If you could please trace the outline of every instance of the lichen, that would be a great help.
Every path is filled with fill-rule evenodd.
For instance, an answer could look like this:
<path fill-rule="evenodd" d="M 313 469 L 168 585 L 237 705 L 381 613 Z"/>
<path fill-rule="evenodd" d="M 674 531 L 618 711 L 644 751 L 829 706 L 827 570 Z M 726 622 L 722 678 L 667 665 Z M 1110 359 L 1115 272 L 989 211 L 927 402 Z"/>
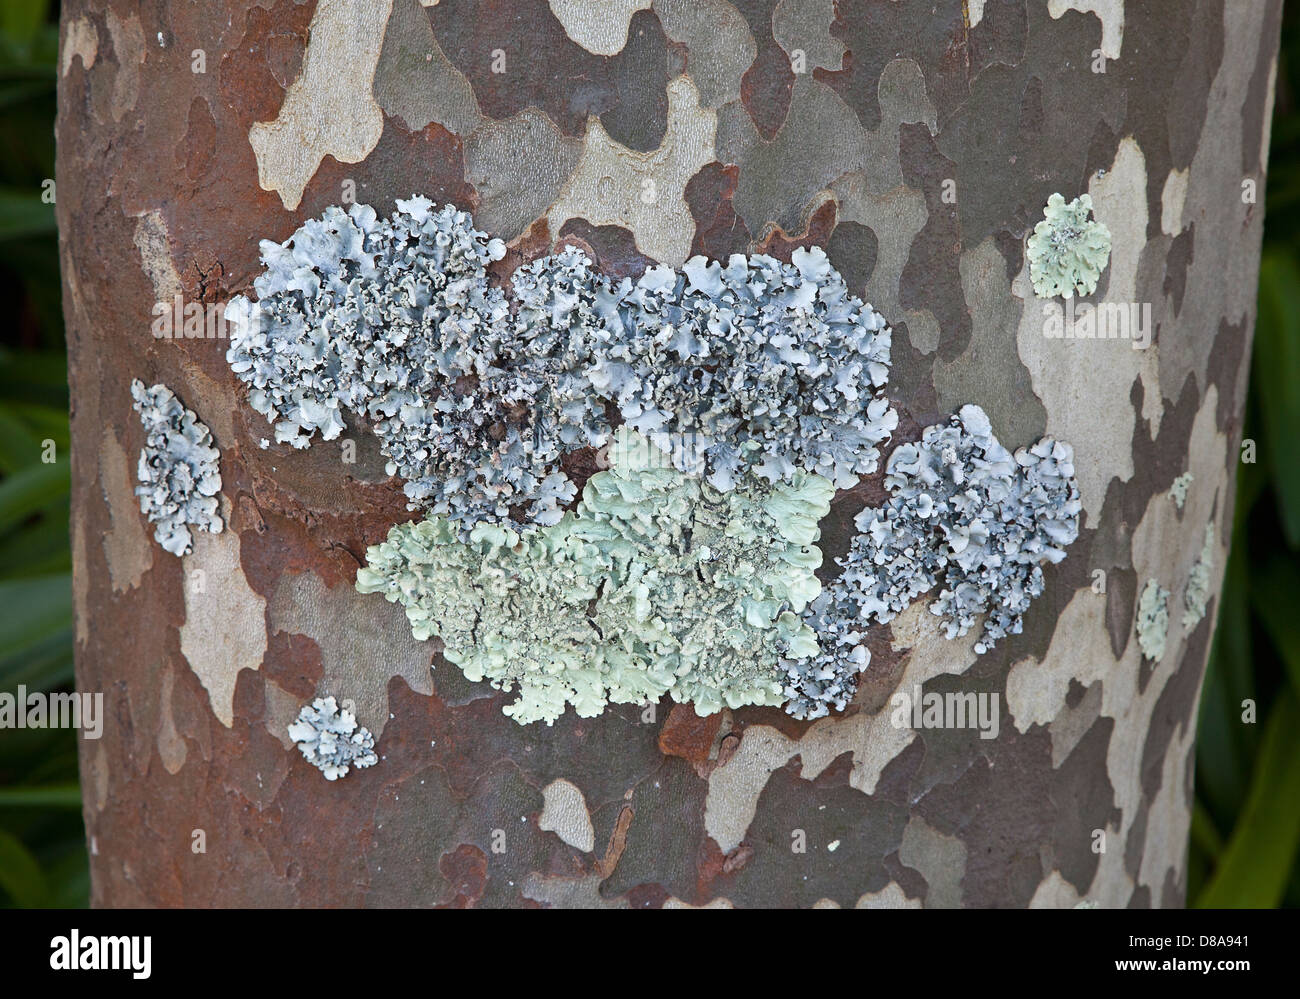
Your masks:
<path fill-rule="evenodd" d="M 1108 263 L 1112 236 L 1104 224 L 1089 217 L 1093 207 L 1090 195 L 1084 193 L 1067 204 L 1061 194 L 1055 193 L 1050 196 L 1042 221 L 1038 222 L 1029 238 L 1027 248 L 1031 282 L 1035 292 L 1041 298 L 1085 296 L 1095 291 L 1100 275 Z"/>
<path fill-rule="evenodd" d="M 1207 604 L 1211 593 L 1211 576 L 1214 566 L 1215 532 L 1213 522 L 1206 526 L 1202 549 L 1196 561 L 1190 570 L 1184 593 L 1185 610 L 1182 619 L 1183 629 L 1190 630 L 1205 616 Z"/>
<path fill-rule="evenodd" d="M 326 779 L 332 781 L 347 775 L 352 767 L 360 769 L 372 766 L 379 761 L 374 751 L 374 737 L 365 727 L 359 727 L 355 715 L 349 710 L 341 709 L 333 696 L 317 697 L 311 704 L 303 706 L 296 720 L 288 726 L 288 734 L 298 747 L 305 759 L 323 773 Z"/>
<path fill-rule="evenodd" d="M 850 294 L 844 281 L 820 248 L 794 250 L 790 265 L 766 256 L 732 255 L 726 265 L 697 256 L 686 262 L 680 275 L 665 267 L 653 267 L 620 296 L 627 337 L 608 344 L 591 377 L 598 388 L 614 397 L 625 420 L 668 454 L 681 471 L 707 474 L 716 488 L 729 489 L 741 466 L 740 446 L 750 441 L 759 445 L 759 474 L 773 481 L 789 477 L 797 468 L 829 477 L 839 489 L 855 485 L 858 474 L 875 471 L 879 445 L 897 425 L 897 416 L 879 390 L 887 383 L 892 335 L 882 316 Z"/>
<path fill-rule="evenodd" d="M 816 658 L 789 671 L 787 710 L 797 717 L 819 717 L 832 705 L 840 709 L 853 693 L 857 675 L 870 661 L 862 636 L 868 621 L 889 622 L 919 596 L 940 586 L 930 610 L 945 620 L 948 639 L 965 635 L 981 616 L 985 619 L 974 651 L 982 654 L 1007 635 L 1021 633 L 1024 612 L 1045 587 L 1041 564 L 1059 562 L 1077 537 L 1080 502 L 1070 446 L 1047 437 L 1012 454 L 997 441 L 984 410 L 969 404 L 947 423 L 925 428 L 920 441 L 899 446 L 890 457 L 884 483 L 891 496 L 882 506 L 864 508 L 854 520 L 859 532 L 841 563 L 842 571 L 804 615 L 820 637 L 823 651 Z"/>
<path fill-rule="evenodd" d="M 145 434 L 145 443 L 140 453 L 137 474 L 139 484 L 135 489 L 141 511 L 155 527 L 154 536 L 164 549 L 178 556 L 191 553 L 193 546 L 192 529 L 220 533 L 223 528 L 218 497 L 222 483 L 219 468 L 220 454 L 207 427 L 194 412 L 186 408 L 168 387 L 160 383 L 146 388 L 141 380 L 132 380 L 133 409 L 139 414 Z"/>
<path fill-rule="evenodd" d="M 580 717 L 599 715 L 607 703 L 643 703 L 669 693 L 676 701 L 693 703 L 699 715 L 748 704 L 779 704 L 783 701 L 782 660 L 806 659 L 817 652 L 816 635 L 799 617 L 821 588 L 813 572 L 821 563 L 818 522 L 828 511 L 834 485 L 819 475 L 797 472 L 789 482 L 769 483 L 748 466 L 728 493 L 676 469 L 640 435 L 627 427 L 617 430 L 610 452 L 611 469 L 590 477 L 577 508 L 555 525 L 516 531 L 496 525 L 476 524 L 465 541 L 444 517 L 396 526 L 386 541 L 368 550 L 368 565 L 358 571 L 357 588 L 403 604 L 417 638 L 442 637 L 446 657 L 470 677 L 520 694 L 504 711 L 518 722 L 553 721 L 571 704 Z"/>
<path fill-rule="evenodd" d="M 1183 473 L 1174 479 L 1170 488 L 1170 495 L 1175 505 L 1180 511 L 1184 508 L 1189 488 L 1193 480 L 1193 474 L 1189 471 Z"/>
<path fill-rule="evenodd" d="M 234 372 L 249 385 L 250 404 L 274 423 L 276 441 L 306 448 L 316 430 L 328 441 L 342 433 L 347 410 L 369 423 L 379 439 L 390 473 L 402 476 L 412 509 L 424 509 L 472 524 L 479 521 L 510 522 L 513 508 L 526 508 L 528 519 L 544 523 L 559 519 L 557 504 L 573 497 L 573 487 L 557 468 L 560 452 L 600 441 L 603 429 L 593 417 L 581 371 L 587 360 L 580 347 L 566 352 L 572 341 L 539 329 L 518 331 L 502 291 L 489 284 L 485 267 L 505 254 L 502 242 L 474 229 L 470 215 L 419 197 L 398 201 L 395 213 L 381 220 L 369 205 L 327 209 L 320 220 L 309 220 L 285 244 L 261 243 L 264 273 L 255 280 L 256 302 L 237 296 L 225 313 L 233 326 L 227 358 Z M 571 262 L 534 263 L 532 284 L 521 274 L 522 314 L 528 315 L 564 299 L 564 286 L 552 274 Z M 549 316 L 551 332 L 567 318 L 557 305 Z"/>
<path fill-rule="evenodd" d="M 1154 579 L 1148 579 L 1140 595 L 1135 625 L 1139 646 L 1144 657 L 1154 663 L 1162 659 L 1165 652 L 1169 618 L 1168 606 L 1169 592 Z"/>
<path fill-rule="evenodd" d="M 1011 454 L 998 443 L 983 411 L 973 405 L 890 456 L 885 505 L 863 510 L 839 579 L 822 593 L 818 525 L 835 493 L 873 472 L 899 417 L 885 398 L 892 334 L 883 317 L 853 295 L 820 248 L 796 249 L 787 264 L 765 255 L 689 259 L 679 270 L 656 265 L 637 278 L 609 279 L 573 246 L 524 264 L 500 287 L 487 271 L 506 252 L 463 212 L 414 196 L 382 220 L 368 205 L 328 209 L 281 244 L 264 240 L 255 301 L 240 296 L 226 310 L 234 328 L 227 358 L 279 442 L 305 448 L 317 434 L 331 441 L 352 421 L 372 428 L 419 521 L 395 526 L 357 574 L 357 588 L 402 604 L 416 638 L 441 637 L 447 658 L 468 676 L 519 695 L 504 711 L 520 722 L 599 714 L 608 703 L 641 703 L 668 694 L 705 715 L 726 706 L 783 703 L 794 717 L 816 717 L 846 706 L 869 659 L 863 631 L 938 586 L 931 608 L 955 638 L 983 619 L 977 653 L 1021 630 L 1024 611 L 1044 587 L 1041 563 L 1059 561 L 1077 536 L 1080 506 L 1070 447 L 1049 438 Z M 1038 294 L 1091 292 L 1109 251 L 1109 233 L 1089 216 L 1088 195 L 1068 205 L 1056 194 L 1030 242 L 1031 273 Z M 588 478 L 580 499 L 563 458 L 574 451 L 610 448 L 610 467 Z"/>
<path fill-rule="evenodd" d="M 562 454 L 607 441 L 606 403 L 665 452 L 682 472 L 707 473 L 716 489 L 729 490 L 758 447 L 757 473 L 770 481 L 791 481 L 796 470 L 828 476 L 841 488 L 876 468 L 879 445 L 898 423 L 881 391 L 889 373 L 890 331 L 882 317 L 852 295 L 821 249 L 796 250 L 789 265 L 766 256 L 734 255 L 726 265 L 693 257 L 680 272 L 653 266 L 637 281 L 610 282 L 580 250 L 569 248 L 519 267 L 511 277 L 511 299 L 489 281 L 486 266 L 504 255 L 503 243 L 475 229 L 469 214 L 413 197 L 383 220 L 368 205 L 328 209 L 282 244 L 262 241 L 263 272 L 253 284 L 259 299 L 235 298 L 225 312 L 233 327 L 227 358 L 235 374 L 249 386 L 250 405 L 274 424 L 275 440 L 304 448 L 318 431 L 327 441 L 341 434 L 348 411 L 370 424 L 414 508 L 449 517 L 464 534 L 478 522 L 518 527 L 554 524 L 577 492 L 559 464 Z"/>

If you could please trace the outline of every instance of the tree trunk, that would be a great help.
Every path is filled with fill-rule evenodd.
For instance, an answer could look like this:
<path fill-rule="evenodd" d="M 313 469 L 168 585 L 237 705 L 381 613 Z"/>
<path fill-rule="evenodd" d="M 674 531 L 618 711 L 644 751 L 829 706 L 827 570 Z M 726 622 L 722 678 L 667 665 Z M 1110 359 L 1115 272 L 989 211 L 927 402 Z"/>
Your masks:
<path fill-rule="evenodd" d="M 886 2 L 401 0 L 183 4 L 66 1 L 61 21 L 58 204 L 73 404 L 73 533 L 79 689 L 105 692 L 108 726 L 80 750 L 95 905 L 845 906 L 1175 906 L 1183 903 L 1196 712 L 1231 526 L 1262 224 L 1262 198 L 1281 3 Z M 414 193 L 457 205 L 509 246 L 502 268 L 570 243 L 612 275 L 636 275 L 652 263 L 817 246 L 894 328 L 888 396 L 901 417 L 894 445 L 974 402 L 1010 449 L 1048 435 L 1073 444 L 1083 510 L 1080 533 L 1015 635 L 977 656 L 973 637 L 947 640 L 923 599 L 868 637 L 873 656 L 850 708 L 810 723 L 755 706 L 698 717 L 688 705 L 612 706 L 598 717 L 520 726 L 500 712 L 509 697 L 470 681 L 409 630 L 400 608 L 353 589 L 365 549 L 412 515 L 372 436 L 361 427 L 302 451 L 258 442 L 272 434 L 226 363 L 224 338 L 154 337 L 155 302 L 220 306 L 259 274 L 258 240 L 286 240 L 303 220 L 353 198 L 385 213 Z M 223 533 L 199 533 L 183 559 L 160 548 L 132 493 L 143 432 L 130 403 L 132 379 L 165 384 L 209 426 L 221 455 Z M 1053 339 L 1028 275 L 1024 241 L 1054 193 L 1089 194 L 1112 235 L 1111 261 L 1091 302 L 1150 308 L 1151 339 Z M 349 698 L 378 743 L 379 763 L 329 783 L 297 753 L 286 731 L 302 704 L 325 692 Z M 898 693 L 995 694 L 996 730 L 913 725 Z M 1137 608 L 1151 579 L 1169 593 L 1166 650 L 1147 657 Z M 821 547 L 838 557 L 878 476 L 836 499 Z M 1210 564 L 1208 612 L 1183 622 L 1187 581 Z"/>

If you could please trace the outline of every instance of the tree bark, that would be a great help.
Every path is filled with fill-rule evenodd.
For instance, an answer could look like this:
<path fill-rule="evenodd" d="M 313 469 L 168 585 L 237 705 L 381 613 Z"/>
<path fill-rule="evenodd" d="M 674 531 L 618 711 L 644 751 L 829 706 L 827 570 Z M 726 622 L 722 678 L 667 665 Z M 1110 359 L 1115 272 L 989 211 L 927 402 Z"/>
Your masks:
<path fill-rule="evenodd" d="M 866 906 L 1173 906 L 1183 902 L 1196 711 L 1231 525 L 1262 223 L 1262 198 L 1281 3 L 833 2 L 410 0 L 183 4 L 67 1 L 61 19 L 58 205 L 73 405 L 73 513 L 78 689 L 105 692 L 109 725 L 80 752 L 95 905 Z M 946 641 L 924 601 L 871 634 L 872 662 L 848 711 L 807 723 L 765 707 L 699 717 L 670 701 L 524 727 L 501 715 L 506 696 L 469 681 L 410 633 L 400 609 L 352 588 L 364 549 L 410 515 L 371 435 L 354 427 L 355 464 L 334 441 L 299 452 L 258 442 L 271 434 L 225 362 L 225 339 L 153 337 L 154 303 L 218 305 L 251 287 L 261 238 L 278 240 L 351 193 L 384 213 L 413 193 L 455 203 L 510 246 L 503 270 L 566 242 L 583 247 L 606 273 L 637 274 L 651 263 L 816 245 L 895 329 L 888 395 L 902 417 L 894 444 L 976 402 L 1009 448 L 1049 435 L 1073 444 L 1084 509 L 1080 534 L 1017 634 L 977 657 L 970 639 Z M 164 381 L 211 429 L 221 453 L 223 534 L 197 534 L 194 553 L 178 559 L 159 548 L 131 493 L 142 434 L 128 387 Z M 1052 193 L 1090 194 L 1114 248 L 1093 303 L 1150 305 L 1153 342 L 1045 338 L 1043 308 L 1029 284 L 1023 243 Z M 352 697 L 381 754 L 378 765 L 329 784 L 293 750 L 285 726 L 317 692 Z M 894 724 L 896 694 L 996 693 L 998 734 Z M 1170 591 L 1167 651 L 1146 660 L 1135 635 L 1136 606 L 1149 579 Z M 853 513 L 881 490 L 878 475 L 838 498 L 823 533 L 829 556 L 847 551 Z M 1213 525 L 1209 612 L 1183 626 L 1183 590 Z M 1193 474 L 1183 506 L 1170 493 L 1182 473 Z"/>

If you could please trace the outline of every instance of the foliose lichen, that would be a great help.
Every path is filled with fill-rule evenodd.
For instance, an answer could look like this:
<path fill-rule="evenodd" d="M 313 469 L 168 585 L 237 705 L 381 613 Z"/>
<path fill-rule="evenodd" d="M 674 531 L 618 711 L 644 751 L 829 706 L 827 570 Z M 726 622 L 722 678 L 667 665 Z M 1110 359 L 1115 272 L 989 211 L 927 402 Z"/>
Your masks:
<path fill-rule="evenodd" d="M 832 706 L 839 708 L 852 695 L 858 673 L 870 660 L 862 636 L 868 621 L 889 622 L 919 596 L 940 586 L 930 610 L 945 620 L 948 639 L 965 635 L 981 616 L 985 620 L 974 651 L 982 654 L 1007 635 L 1021 633 L 1024 613 L 1044 588 L 1042 563 L 1058 563 L 1077 536 L 1081 506 L 1070 446 L 1047 437 L 1012 454 L 997 441 L 985 412 L 978 406 L 966 405 L 949 422 L 924 429 L 920 442 L 901 445 L 891 454 L 884 483 L 891 495 L 882 506 L 864 508 L 854 520 L 859 532 L 841 563 L 842 571 L 805 614 L 820 637 L 823 650 L 809 665 L 790 672 L 791 714 L 816 718 Z"/>
<path fill-rule="evenodd" d="M 312 703 L 303 706 L 296 720 L 288 726 L 288 733 L 306 760 L 321 771 L 327 780 L 332 781 L 347 775 L 352 767 L 367 768 L 378 762 L 372 734 L 365 727 L 359 727 L 355 716 L 351 711 L 340 708 L 334 696 L 315 698 Z"/>
<path fill-rule="evenodd" d="M 222 483 L 219 468 L 220 455 L 207 426 L 201 422 L 195 413 L 185 407 L 168 387 L 160 383 L 147 388 L 139 379 L 132 381 L 133 408 L 139 415 L 145 434 L 145 443 L 140 453 L 137 470 L 138 486 L 134 489 L 142 512 L 155 527 L 154 536 L 164 549 L 178 556 L 191 553 L 193 546 L 191 529 L 220 533 L 223 529 L 218 496 Z"/>
<path fill-rule="evenodd" d="M 821 561 L 818 522 L 827 513 L 834 486 L 822 476 L 797 471 L 788 482 L 771 483 L 747 469 L 728 493 L 676 469 L 642 436 L 624 426 L 616 432 L 610 451 L 611 468 L 590 477 L 577 508 L 555 525 L 516 531 L 496 525 L 476 524 L 466 542 L 444 517 L 396 526 L 385 542 L 370 548 L 356 583 L 362 593 L 379 592 L 404 606 L 416 638 L 442 637 L 445 656 L 468 676 L 520 694 L 504 711 L 518 722 L 553 721 L 571 704 L 580 717 L 599 715 L 607 703 L 644 703 L 668 693 L 704 714 L 748 704 L 779 704 L 783 701 L 782 662 L 809 658 L 817 652 L 816 634 L 798 616 L 821 589 L 814 573 Z"/>
<path fill-rule="evenodd" d="M 1035 292 L 1041 298 L 1085 296 L 1095 291 L 1100 275 L 1108 263 L 1112 236 L 1105 224 L 1089 217 L 1093 207 L 1090 195 L 1082 194 L 1067 204 L 1061 194 L 1053 193 L 1044 211 L 1044 219 L 1037 223 L 1028 241 L 1027 250 L 1031 282 Z"/>
<path fill-rule="evenodd" d="M 1150 661 L 1157 662 L 1162 659 L 1165 652 L 1169 619 L 1168 604 L 1169 592 L 1154 579 L 1148 579 L 1139 597 L 1135 626 L 1139 646 L 1144 657 Z"/>
<path fill-rule="evenodd" d="M 855 485 L 858 474 L 875 471 L 879 445 L 897 425 L 897 415 L 880 392 L 889 375 L 891 332 L 883 317 L 854 297 L 820 248 L 796 249 L 789 265 L 768 256 L 732 255 L 726 265 L 695 256 L 678 272 L 655 266 L 619 295 L 624 337 L 606 344 L 592 374 L 593 383 L 617 402 L 623 419 L 671 456 L 677 468 L 693 474 L 705 473 L 716 487 L 729 490 L 740 470 L 742 445 L 758 444 L 759 474 L 775 482 L 800 469 L 830 478 L 839 489 Z"/>
<path fill-rule="evenodd" d="M 397 202 L 396 212 L 382 220 L 369 205 L 327 209 L 320 220 L 309 220 L 286 243 L 261 242 L 264 273 L 255 280 L 256 303 L 242 296 L 231 301 L 226 313 L 233 326 L 227 358 L 234 372 L 249 385 L 250 404 L 274 423 L 276 441 L 306 448 L 316 430 L 328 441 L 343 432 L 345 410 L 367 421 L 378 437 L 391 474 L 401 475 L 411 505 L 472 523 L 481 520 L 510 521 L 512 508 L 525 508 L 529 519 L 551 523 L 574 491 L 556 465 L 561 450 L 600 441 L 603 429 L 592 419 L 581 374 L 582 352 L 564 353 L 559 336 L 518 336 L 503 291 L 488 284 L 486 266 L 504 255 L 504 244 L 473 228 L 470 215 L 419 197 Z M 520 282 L 542 308 L 563 297 L 562 282 L 552 281 L 552 272 L 566 265 L 544 260 L 536 265 L 533 286 Z M 557 307 L 554 324 L 565 318 Z"/>
<path fill-rule="evenodd" d="M 863 511 L 840 577 L 822 593 L 818 525 L 835 493 L 873 471 L 898 418 L 885 397 L 892 334 L 883 317 L 855 297 L 820 248 L 795 250 L 788 265 L 766 255 L 690 259 L 680 270 L 652 266 L 638 279 L 608 279 L 572 246 L 517 267 L 505 292 L 487 272 L 506 252 L 463 212 L 415 196 L 383 220 L 368 205 L 328 209 L 281 244 L 264 240 L 255 300 L 236 298 L 226 312 L 234 328 L 227 359 L 281 443 L 299 447 L 340 436 L 348 418 L 370 426 L 420 521 L 394 527 L 357 574 L 357 588 L 402 604 L 417 638 L 441 637 L 446 657 L 470 677 L 520 694 L 504 711 L 520 722 L 599 714 L 608 703 L 641 703 L 669 694 L 705 715 L 726 706 L 783 703 L 796 718 L 816 717 L 846 706 L 869 659 L 863 632 L 939 585 L 932 607 L 954 638 L 984 619 L 976 651 L 1021 630 L 1024 611 L 1043 589 L 1042 562 L 1058 562 L 1078 535 L 1079 498 L 1069 446 L 1046 438 L 1011 455 L 975 405 L 893 452 L 885 480 L 889 501 Z M 1089 293 L 1106 263 L 1110 241 L 1086 194 L 1068 206 L 1055 194 L 1030 243 L 1031 274 L 1038 294 Z M 568 452 L 607 445 L 611 465 L 587 479 L 580 501 L 562 460 Z"/>
<path fill-rule="evenodd" d="M 766 256 L 734 255 L 726 265 L 695 257 L 679 273 L 661 266 L 614 284 L 574 247 L 518 267 L 511 278 L 512 299 L 490 283 L 486 266 L 504 255 L 504 244 L 475 229 L 468 214 L 413 197 L 383 220 L 368 205 L 329 209 L 282 244 L 262 241 L 263 274 L 253 284 L 259 299 L 235 298 L 225 312 L 233 327 L 227 361 L 249 388 L 250 404 L 274 424 L 276 440 L 305 448 L 317 431 L 328 441 L 343 432 L 347 411 L 369 422 L 414 508 L 447 516 L 465 533 L 476 523 L 554 525 L 577 491 L 559 464 L 564 453 L 605 443 L 610 430 L 605 404 L 669 455 L 681 471 L 707 474 L 715 488 L 727 491 L 758 453 L 757 473 L 771 481 L 790 481 L 797 470 L 828 476 L 841 488 L 876 468 L 878 446 L 898 423 L 881 390 L 888 376 L 890 331 L 882 317 L 852 295 L 821 249 L 796 250 L 789 265 Z"/>
<path fill-rule="evenodd" d="M 1211 593 L 1211 576 L 1214 566 L 1215 532 L 1213 522 L 1206 526 L 1202 548 L 1196 561 L 1191 568 L 1184 592 L 1185 609 L 1182 619 L 1183 629 L 1190 630 L 1205 616 L 1207 604 Z"/>
<path fill-rule="evenodd" d="M 1193 474 L 1189 471 L 1183 473 L 1174 479 L 1170 488 L 1170 495 L 1175 505 L 1180 511 L 1184 508 L 1189 488 L 1193 480 Z"/>

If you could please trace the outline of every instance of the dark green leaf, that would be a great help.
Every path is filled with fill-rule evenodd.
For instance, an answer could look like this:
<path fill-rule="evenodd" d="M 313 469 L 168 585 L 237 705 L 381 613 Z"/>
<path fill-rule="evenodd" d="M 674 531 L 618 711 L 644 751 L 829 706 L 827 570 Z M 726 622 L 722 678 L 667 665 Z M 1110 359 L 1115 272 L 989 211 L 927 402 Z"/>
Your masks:
<path fill-rule="evenodd" d="M 0 884 L 17 906 L 28 908 L 39 907 L 45 904 L 47 896 L 47 887 L 43 873 L 29 850 L 15 837 L 0 828 Z"/>
<path fill-rule="evenodd" d="M 1300 722 L 1300 704 L 1286 687 L 1277 699 L 1267 724 L 1248 797 L 1211 882 L 1195 902 L 1198 908 L 1272 908 L 1280 901 L 1300 840 L 1300 753 L 1295 752 L 1294 737 Z"/>
<path fill-rule="evenodd" d="M 4 609 L 0 621 L 0 648 L 15 654 L 32 647 L 68 628 L 71 619 L 72 601 L 70 575 L 61 575 L 28 579 L 0 581 L 0 608 Z"/>
<path fill-rule="evenodd" d="M 1264 255 L 1261 266 L 1253 372 L 1263 436 L 1262 446 L 1268 450 L 1273 470 L 1273 483 L 1278 502 L 1279 515 L 1289 543 L 1294 548 L 1300 548 L 1300 461 L 1296 461 L 1296 443 L 1300 438 L 1300 268 L 1290 253 L 1271 252 Z"/>
<path fill-rule="evenodd" d="M 0 532 L 10 530 L 34 513 L 66 496 L 69 490 L 69 461 L 66 455 L 51 463 L 42 462 L 29 466 L 6 478 L 0 485 Z"/>

